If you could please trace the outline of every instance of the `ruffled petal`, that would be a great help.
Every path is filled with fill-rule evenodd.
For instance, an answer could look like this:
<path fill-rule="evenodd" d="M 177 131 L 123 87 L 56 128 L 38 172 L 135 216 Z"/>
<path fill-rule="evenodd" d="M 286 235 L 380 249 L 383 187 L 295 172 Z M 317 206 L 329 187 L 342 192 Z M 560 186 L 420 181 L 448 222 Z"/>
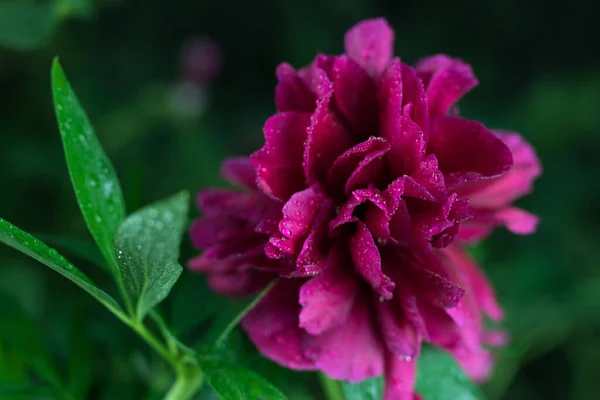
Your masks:
<path fill-rule="evenodd" d="M 303 166 L 308 184 L 313 184 L 317 182 L 326 183 L 328 171 L 335 159 L 339 157 L 342 153 L 352 145 L 353 140 L 350 134 L 339 120 L 335 113 L 330 109 L 330 102 L 332 97 L 333 91 L 332 85 L 328 78 L 321 69 L 318 78 L 321 82 L 319 84 L 325 93 L 319 100 L 315 111 L 311 117 L 310 125 L 307 132 L 307 138 L 304 150 L 304 155 Z"/>
<path fill-rule="evenodd" d="M 427 58 L 419 62 L 415 69 L 425 85 L 430 118 L 433 119 L 439 116 L 448 114 L 450 107 L 469 91 L 478 84 L 478 82 L 470 66 L 459 59 L 452 58 L 442 54 L 438 54 Z"/>
<path fill-rule="evenodd" d="M 370 232 L 365 224 L 358 221 L 356 231 L 351 239 L 350 246 L 350 250 L 356 271 L 364 278 L 383 299 L 388 299 L 392 297 L 392 292 L 394 288 L 394 282 L 382 272 L 381 259 L 379 251 Z"/>
<path fill-rule="evenodd" d="M 384 356 L 383 347 L 371 318 L 368 302 L 361 296 L 355 300 L 353 307 L 344 324 L 336 328 L 332 328 L 318 336 L 306 335 L 304 339 L 305 357 L 314 361 L 315 366 L 331 378 L 353 382 L 358 382 L 368 378 L 378 376 L 383 372 Z"/>
<path fill-rule="evenodd" d="M 514 207 L 509 207 L 496 210 L 475 209 L 475 213 L 473 219 L 462 224 L 457 240 L 468 243 L 480 241 L 489 235 L 496 226 L 503 225 L 511 232 L 520 235 L 528 235 L 534 233 L 539 223 L 538 217 L 521 209 Z"/>
<path fill-rule="evenodd" d="M 383 108 L 380 115 L 381 135 L 390 143 L 391 149 L 387 156 L 387 162 L 392 174 L 399 176 L 412 173 L 425 154 L 425 138 L 422 128 L 407 115 L 403 111 L 402 74 L 402 67 L 399 60 L 393 60 L 384 73 L 378 88 L 378 95 L 379 101 Z"/>
<path fill-rule="evenodd" d="M 377 137 L 372 137 L 365 141 L 349 149 L 336 159 L 328 173 L 328 181 L 333 190 L 338 194 L 341 188 L 347 197 L 354 189 L 361 189 L 367 187 L 370 183 L 378 187 L 377 183 L 384 182 L 386 178 L 384 155 L 391 148 L 385 139 Z"/>
<path fill-rule="evenodd" d="M 466 182 L 497 177 L 509 170 L 513 162 L 511 151 L 499 138 L 488 130 L 480 123 L 457 117 L 438 117 L 432 124 L 428 146 L 428 152 L 435 154 L 438 160 L 440 170 L 444 173 L 447 186 L 450 189 Z"/>
<path fill-rule="evenodd" d="M 541 173 L 541 165 L 533 147 L 528 143 L 519 135 L 515 133 L 508 133 L 493 131 L 508 146 L 512 153 L 514 163 L 512 168 L 502 177 L 469 185 L 468 184 L 457 188 L 459 194 L 469 197 L 470 201 L 473 206 L 485 208 L 497 208 L 504 207 L 526 194 L 532 191 L 533 182 Z"/>
<path fill-rule="evenodd" d="M 354 61 L 343 54 L 335 60 L 333 68 L 333 82 L 335 103 L 345 119 L 353 129 L 358 138 L 363 140 L 371 136 L 376 135 L 379 130 L 378 125 L 378 109 L 377 94 L 374 80 Z"/>
<path fill-rule="evenodd" d="M 265 146 L 251 155 L 250 159 L 257 171 L 257 182 L 259 187 L 268 195 L 280 200 L 285 201 L 294 193 L 305 188 L 304 172 L 302 166 L 304 142 L 307 136 L 306 130 L 310 123 L 310 114 L 297 112 L 283 112 L 275 115 L 268 119 L 264 126 Z"/>
<path fill-rule="evenodd" d="M 345 52 L 351 58 L 366 70 L 370 75 L 375 76 L 381 73 L 390 59 L 393 52 L 394 32 L 383 17 L 363 21 L 354 26 L 346 33 L 344 42 Z"/>
<path fill-rule="evenodd" d="M 315 370 L 314 360 L 305 357 L 302 345 L 302 339 L 306 334 L 298 327 L 298 316 L 300 309 L 298 302 L 299 287 L 302 282 L 298 280 L 288 280 L 284 279 L 278 281 L 275 285 L 265 296 L 242 320 L 242 326 L 258 349 L 264 356 L 286 367 L 301 370 Z"/>
<path fill-rule="evenodd" d="M 413 400 L 418 398 L 414 393 L 414 388 L 416 377 L 416 360 L 395 355 L 391 353 L 386 354 L 385 377 L 385 383 L 383 400 Z"/>
<path fill-rule="evenodd" d="M 321 273 L 308 281 L 300 289 L 299 303 L 302 307 L 299 319 L 299 326 L 312 335 L 318 335 L 332 328 L 340 326 L 346 319 L 352 308 L 358 287 L 358 281 L 356 277 L 348 267 L 351 262 L 350 258 L 339 245 L 338 246 L 330 251 L 326 266 Z"/>
<path fill-rule="evenodd" d="M 225 160 L 222 165 L 221 172 L 224 177 L 231 183 L 242 186 L 251 190 L 257 189 L 256 182 L 256 172 L 248 157 L 233 157 Z"/>
<path fill-rule="evenodd" d="M 377 311 L 378 320 L 383 339 L 386 346 L 387 350 L 395 355 L 409 359 L 416 357 L 419 352 L 422 337 L 417 330 L 404 316 L 401 310 L 398 309 L 396 305 L 389 301 L 380 302 L 375 300 Z"/>
<path fill-rule="evenodd" d="M 292 66 L 286 63 L 281 63 L 276 70 L 276 75 L 279 82 L 275 90 L 275 101 L 277 110 L 281 112 L 286 111 L 298 111 L 311 113 L 314 109 L 316 104 L 316 96 L 305 83 Z"/>

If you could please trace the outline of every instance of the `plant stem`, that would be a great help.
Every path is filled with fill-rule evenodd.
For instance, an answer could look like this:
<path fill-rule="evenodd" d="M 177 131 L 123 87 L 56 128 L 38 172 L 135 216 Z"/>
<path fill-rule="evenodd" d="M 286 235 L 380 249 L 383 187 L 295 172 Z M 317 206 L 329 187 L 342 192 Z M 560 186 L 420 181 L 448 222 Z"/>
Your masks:
<path fill-rule="evenodd" d="M 328 400 L 345 400 L 345 397 L 342 391 L 338 381 L 332 379 L 328 377 L 322 373 L 318 373 L 323 390 Z"/>
<path fill-rule="evenodd" d="M 176 368 L 177 379 L 163 400 L 190 400 L 192 397 L 202 385 L 203 381 L 203 373 L 197 365 L 191 365 L 181 364 Z"/>

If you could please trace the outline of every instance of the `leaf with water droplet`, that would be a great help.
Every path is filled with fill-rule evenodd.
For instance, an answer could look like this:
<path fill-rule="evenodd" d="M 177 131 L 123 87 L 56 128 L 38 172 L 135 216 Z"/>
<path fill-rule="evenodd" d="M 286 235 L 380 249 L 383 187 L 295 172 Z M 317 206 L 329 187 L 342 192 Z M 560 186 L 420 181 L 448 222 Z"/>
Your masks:
<path fill-rule="evenodd" d="M 106 293 L 94 285 L 92 281 L 56 251 L 31 235 L 23 231 L 6 221 L 0 218 L 0 241 L 48 266 L 76 284 L 106 306 L 113 311 L 122 311 L 121 308 L 115 300 Z"/>
<path fill-rule="evenodd" d="M 383 395 L 383 381 L 382 377 L 377 377 L 375 378 L 370 378 L 358 383 L 341 382 L 342 390 L 345 396 L 346 400 L 380 400 Z"/>
<path fill-rule="evenodd" d="M 430 346 L 423 348 L 421 355 L 417 359 L 418 365 L 417 372 L 416 391 L 428 400 L 481 400 L 484 398 L 479 388 L 471 382 L 457 363 L 447 352 Z"/>
<path fill-rule="evenodd" d="M 118 229 L 115 238 L 116 257 L 127 294 L 135 308 L 136 317 L 140 320 L 155 306 L 165 299 L 182 272 L 182 268 L 177 261 L 179 256 L 179 248 L 183 233 L 187 224 L 189 196 L 188 192 L 183 192 L 164 200 L 146 207 L 130 215 Z"/>
<path fill-rule="evenodd" d="M 104 152 L 96 136 L 89 120 L 70 85 L 57 59 L 55 59 L 52 68 L 52 85 L 56 116 L 61 134 L 67 164 L 78 202 L 89 229 L 94 239 L 117 279 L 120 279 L 114 252 L 114 235 L 118 227 L 125 217 L 125 206 L 119 181 L 110 161 Z"/>
<path fill-rule="evenodd" d="M 200 364 L 205 374 L 207 381 L 215 390 L 222 400 L 258 399 L 267 400 L 286 400 L 285 395 L 263 378 L 252 371 L 239 366 L 213 360 L 201 359 Z"/>

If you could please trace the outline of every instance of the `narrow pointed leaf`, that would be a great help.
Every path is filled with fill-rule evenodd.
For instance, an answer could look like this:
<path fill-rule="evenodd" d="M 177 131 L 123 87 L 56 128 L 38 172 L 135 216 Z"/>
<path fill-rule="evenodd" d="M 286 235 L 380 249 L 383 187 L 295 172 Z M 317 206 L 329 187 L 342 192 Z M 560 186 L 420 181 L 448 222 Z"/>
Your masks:
<path fill-rule="evenodd" d="M 112 165 L 102 148 L 96 136 L 89 120 L 70 85 L 57 59 L 55 59 L 52 68 L 52 87 L 56 114 L 69 171 L 78 202 L 89 229 L 100 250 L 118 278 L 113 241 L 116 230 L 125 217 L 125 209 L 123 197 L 119 181 Z"/>
<path fill-rule="evenodd" d="M 222 400 L 253 400 L 257 399 L 266 400 L 286 400 L 285 395 L 263 378 L 251 371 L 237 366 L 212 360 L 201 360 L 200 364 L 205 374 L 206 379 L 210 385 L 214 388 Z"/>
<path fill-rule="evenodd" d="M 106 293 L 94 285 L 92 281 L 55 250 L 51 248 L 36 238 L 4 220 L 0 218 L 0 241 L 6 244 L 46 265 L 70 280 L 87 292 L 114 312 L 122 312 L 122 309 L 114 299 Z"/>
<path fill-rule="evenodd" d="M 180 242 L 187 223 L 189 196 L 185 191 L 165 200 L 146 207 L 130 215 L 118 229 L 115 238 L 118 265 L 126 292 L 135 308 L 136 316 L 140 320 L 156 305 L 165 299 L 182 272 L 182 268 L 178 262 Z"/>

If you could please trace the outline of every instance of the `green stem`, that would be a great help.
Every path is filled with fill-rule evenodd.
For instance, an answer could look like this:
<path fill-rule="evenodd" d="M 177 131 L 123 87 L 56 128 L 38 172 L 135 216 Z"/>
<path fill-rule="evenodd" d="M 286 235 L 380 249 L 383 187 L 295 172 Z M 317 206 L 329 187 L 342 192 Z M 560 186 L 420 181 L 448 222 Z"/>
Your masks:
<path fill-rule="evenodd" d="M 171 335 L 166 326 L 158 314 L 153 315 L 154 320 L 158 323 L 165 338 L 169 343 L 169 348 L 162 343 L 142 322 L 130 317 L 119 308 L 114 307 L 108 303 L 103 304 L 126 325 L 132 329 L 155 351 L 166 361 L 172 366 L 176 373 L 177 379 L 167 394 L 164 400 L 190 400 L 203 384 L 203 374 L 196 362 L 195 357 L 191 357 L 190 354 L 183 354 L 179 353 L 179 349 L 173 349 L 174 343 L 170 343 L 176 339 Z"/>
<path fill-rule="evenodd" d="M 203 381 L 203 373 L 197 365 L 187 365 L 180 365 L 176 368 L 177 378 L 174 384 L 164 398 L 164 400 L 190 400 L 202 385 Z"/>
<path fill-rule="evenodd" d="M 345 400 L 345 397 L 340 386 L 339 382 L 328 377 L 324 373 L 319 373 L 320 382 L 327 399 L 330 400 Z"/>

